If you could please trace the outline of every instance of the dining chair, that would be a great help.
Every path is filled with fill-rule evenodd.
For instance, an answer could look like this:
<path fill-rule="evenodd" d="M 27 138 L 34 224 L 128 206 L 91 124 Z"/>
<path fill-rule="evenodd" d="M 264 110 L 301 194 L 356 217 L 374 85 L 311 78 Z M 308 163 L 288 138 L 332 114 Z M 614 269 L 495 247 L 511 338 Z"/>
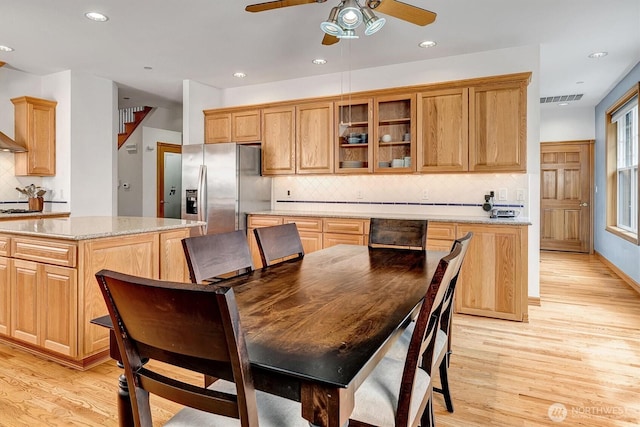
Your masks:
<path fill-rule="evenodd" d="M 246 345 L 233 290 L 225 287 L 178 283 L 142 278 L 102 269 L 96 276 L 115 329 L 115 335 L 129 389 L 133 419 L 136 427 L 151 427 L 153 423 L 150 405 L 150 393 L 186 406 L 168 421 L 167 426 L 225 426 L 260 427 L 309 426 L 302 417 L 299 403 L 255 390 Z M 199 374 L 210 375 L 220 379 L 207 388 L 166 376 L 157 367 L 180 367 Z"/>
<path fill-rule="evenodd" d="M 355 407 L 350 417 L 349 426 L 360 427 L 368 427 L 372 426 L 387 427 L 429 426 L 434 424 L 431 400 L 432 393 L 431 374 L 431 364 L 424 363 L 420 366 L 420 360 L 431 360 L 434 355 L 435 340 L 439 326 L 440 310 L 449 284 L 455 272 L 462 249 L 461 243 L 456 243 L 450 253 L 441 259 L 428 288 L 416 319 L 407 350 L 403 358 L 384 357 L 355 393 Z"/>
<path fill-rule="evenodd" d="M 427 225 L 427 220 L 390 219 L 380 218 L 370 218 L 369 241 L 369 247 L 400 247 L 404 248 L 426 250 Z"/>
<path fill-rule="evenodd" d="M 455 291 L 460 271 L 464 262 L 468 247 L 473 236 L 473 232 L 469 232 L 464 236 L 455 240 L 452 249 L 457 245 L 460 245 L 461 251 L 457 265 L 442 302 L 442 306 L 440 309 L 440 325 L 436 336 L 432 367 L 438 366 L 440 379 L 441 388 L 433 387 L 433 390 L 443 395 L 448 412 L 454 412 L 448 380 L 448 370 L 450 362 L 450 357 L 452 353 L 452 327 L 453 311 L 455 296 Z M 387 357 L 398 359 L 402 359 L 407 351 L 416 322 L 411 322 L 389 351 Z"/>
<path fill-rule="evenodd" d="M 259 249 L 263 265 L 268 266 L 285 259 L 291 259 L 302 258 L 304 255 L 304 251 L 298 230 L 295 223 L 289 223 L 285 224 L 259 228 L 255 228 L 254 232 Z"/>
<path fill-rule="evenodd" d="M 221 279 L 220 275 L 225 275 L 232 272 L 243 273 L 254 269 L 246 234 L 240 230 L 230 232 L 185 238 L 182 242 L 190 275 L 190 279 L 193 283 L 214 282 Z"/>

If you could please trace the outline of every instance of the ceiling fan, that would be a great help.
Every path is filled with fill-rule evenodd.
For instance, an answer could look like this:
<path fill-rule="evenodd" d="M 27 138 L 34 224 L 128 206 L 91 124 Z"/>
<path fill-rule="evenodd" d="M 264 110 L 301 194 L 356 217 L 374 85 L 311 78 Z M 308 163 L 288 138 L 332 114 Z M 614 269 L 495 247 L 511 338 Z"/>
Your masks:
<path fill-rule="evenodd" d="M 366 27 L 365 34 L 370 35 L 379 30 L 385 24 L 385 19 L 376 17 L 374 11 L 386 14 L 399 19 L 421 26 L 425 26 L 435 21 L 436 13 L 396 0 L 364 0 L 364 6 L 360 5 L 359 0 L 341 0 L 339 5 L 332 9 L 326 22 L 322 22 L 321 27 L 325 34 L 322 45 L 331 45 L 337 43 L 342 38 L 358 38 L 355 34 L 355 28 L 364 22 Z M 275 0 L 246 6 L 245 10 L 249 12 L 259 12 L 286 7 L 315 3 L 323 3 L 327 0 Z"/>

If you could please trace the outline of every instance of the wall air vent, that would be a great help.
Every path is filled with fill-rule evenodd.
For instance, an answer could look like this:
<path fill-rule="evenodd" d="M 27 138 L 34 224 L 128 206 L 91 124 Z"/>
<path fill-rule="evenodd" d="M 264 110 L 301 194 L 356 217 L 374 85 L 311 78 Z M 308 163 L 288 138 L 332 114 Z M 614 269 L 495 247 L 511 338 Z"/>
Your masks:
<path fill-rule="evenodd" d="M 573 94 L 571 95 L 564 95 L 558 96 L 542 97 L 540 98 L 540 102 L 541 104 L 550 103 L 567 102 L 574 101 L 578 101 L 582 98 L 584 94 Z"/>

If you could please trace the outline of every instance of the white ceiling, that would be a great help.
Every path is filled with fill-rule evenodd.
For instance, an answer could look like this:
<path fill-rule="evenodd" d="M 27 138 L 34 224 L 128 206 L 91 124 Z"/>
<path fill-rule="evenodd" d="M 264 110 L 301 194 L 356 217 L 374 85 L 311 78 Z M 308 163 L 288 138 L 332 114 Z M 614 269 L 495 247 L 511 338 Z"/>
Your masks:
<path fill-rule="evenodd" d="M 0 60 L 21 71 L 41 75 L 67 70 L 82 71 L 115 81 L 120 88 L 120 97 L 129 96 L 132 100 L 120 104 L 168 105 L 182 102 L 182 81 L 188 78 L 220 89 L 344 71 L 346 67 L 357 69 L 519 46 L 540 45 L 540 97 L 582 93 L 584 97 L 572 106 L 594 106 L 640 59 L 640 0 L 410 0 L 411 4 L 438 13 L 435 23 L 422 28 L 386 15 L 387 24 L 373 36 L 364 36 L 362 28 L 358 29 L 359 39 L 328 46 L 321 45 L 323 34 L 319 26 L 339 0 L 333 0 L 257 13 L 244 12 L 244 6 L 255 2 L 249 0 L 35 0 L 0 0 L 0 44 L 14 47 L 14 52 L 0 52 Z M 91 22 L 83 16 L 86 11 L 98 11 L 110 16 L 106 23 Z M 423 40 L 436 40 L 436 48 L 422 49 L 416 45 Z M 607 50 L 609 56 L 599 59 L 588 59 L 588 53 Z M 311 64 L 313 58 L 324 58 L 329 62 L 322 66 Z M 248 77 L 239 80 L 231 75 L 242 70 Z"/>

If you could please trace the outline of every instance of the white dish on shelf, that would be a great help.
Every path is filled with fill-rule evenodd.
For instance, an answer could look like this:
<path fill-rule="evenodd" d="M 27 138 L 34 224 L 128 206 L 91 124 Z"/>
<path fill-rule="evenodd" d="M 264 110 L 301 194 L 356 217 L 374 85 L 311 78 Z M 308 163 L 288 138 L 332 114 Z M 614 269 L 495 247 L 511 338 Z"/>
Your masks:
<path fill-rule="evenodd" d="M 391 167 L 397 168 L 406 166 L 405 165 L 404 163 L 404 159 L 393 159 L 391 163 Z"/>
<path fill-rule="evenodd" d="M 382 168 L 387 168 L 391 166 L 391 163 L 387 161 L 380 161 L 379 163 L 379 167 Z"/>
<path fill-rule="evenodd" d="M 340 167 L 343 168 L 360 168 L 364 167 L 364 162 L 362 161 L 344 161 L 340 162 Z"/>

